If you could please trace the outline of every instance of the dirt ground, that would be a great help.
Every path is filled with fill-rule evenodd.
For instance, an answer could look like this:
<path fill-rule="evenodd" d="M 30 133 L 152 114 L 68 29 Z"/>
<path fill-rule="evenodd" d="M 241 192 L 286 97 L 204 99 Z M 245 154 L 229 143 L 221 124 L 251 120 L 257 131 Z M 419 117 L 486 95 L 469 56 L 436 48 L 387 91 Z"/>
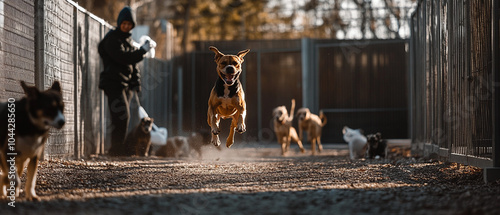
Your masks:
<path fill-rule="evenodd" d="M 305 154 L 301 154 L 295 144 L 287 157 L 280 156 L 280 149 L 277 144 L 235 144 L 232 148 L 223 150 L 207 149 L 202 158 L 186 158 L 180 159 L 151 157 L 118 159 L 102 156 L 90 159 L 74 161 L 54 160 L 41 162 L 36 189 L 42 201 L 34 202 L 23 200 L 24 192 L 16 201 L 15 208 L 8 206 L 6 201 L 0 201 L 0 214 L 204 214 L 500 214 L 500 182 L 484 185 L 481 169 L 468 166 L 411 158 L 401 158 L 393 160 L 361 160 L 353 162 L 348 160 L 348 152 L 345 144 L 325 144 L 325 150 L 317 156 L 310 156 L 310 149 Z"/>

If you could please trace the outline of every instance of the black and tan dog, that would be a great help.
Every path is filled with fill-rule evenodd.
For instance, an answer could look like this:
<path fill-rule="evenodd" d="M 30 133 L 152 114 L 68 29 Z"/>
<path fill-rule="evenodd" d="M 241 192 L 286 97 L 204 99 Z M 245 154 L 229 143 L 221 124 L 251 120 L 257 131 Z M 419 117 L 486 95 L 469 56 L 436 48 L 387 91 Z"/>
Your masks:
<path fill-rule="evenodd" d="M 61 129 L 65 123 L 64 110 L 64 105 L 61 92 L 61 87 L 59 82 L 54 82 L 50 89 L 43 91 L 39 91 L 35 86 L 28 86 L 22 81 L 20 82 L 26 96 L 20 100 L 14 102 L 12 98 L 7 104 L 0 104 L 0 163 L 2 174 L 0 181 L 0 195 L 6 197 L 19 196 L 21 177 L 25 166 L 27 163 L 27 178 L 25 186 L 25 191 L 27 199 L 32 200 L 38 200 L 35 190 L 37 169 L 39 160 L 43 154 L 45 144 L 49 135 L 49 129 L 52 127 Z M 14 164 L 17 170 L 14 169 Z"/>
<path fill-rule="evenodd" d="M 291 140 L 296 141 L 302 153 L 306 152 L 301 141 L 299 138 L 295 129 L 292 125 L 293 118 L 294 118 L 295 101 L 296 100 L 292 99 L 291 106 L 290 115 L 289 115 L 285 106 L 280 106 L 276 107 L 273 111 L 273 116 L 274 130 L 278 141 L 281 145 L 282 151 L 282 155 L 285 155 L 289 148 Z"/>
<path fill-rule="evenodd" d="M 246 108 L 245 95 L 239 77 L 242 71 L 243 57 L 250 51 L 249 49 L 241 51 L 235 55 L 226 55 L 222 53 L 215 47 L 211 46 L 209 49 L 215 53 L 215 60 L 217 67 L 218 78 L 211 92 L 208 103 L 207 121 L 211 129 L 212 134 L 211 143 L 218 147 L 221 144 L 219 138 L 220 129 L 219 127 L 220 119 L 232 118 L 229 135 L 226 141 L 226 146 L 229 147 L 234 143 L 234 134 L 235 130 L 241 133 L 246 131 L 245 119 L 246 117 Z"/>
<path fill-rule="evenodd" d="M 127 151 L 124 153 L 127 155 L 148 156 L 149 149 L 151 146 L 151 132 L 154 120 L 153 118 L 147 117 L 143 117 L 140 122 L 127 136 L 124 144 Z"/>
<path fill-rule="evenodd" d="M 298 123 L 299 131 L 299 136 L 302 141 L 303 135 L 303 131 L 306 130 L 308 140 L 311 144 L 312 154 L 315 154 L 316 143 L 318 144 L 318 148 L 321 153 L 323 149 L 321 142 L 322 129 L 328 120 L 321 110 L 319 115 L 312 114 L 308 108 L 300 108 L 297 112 Z"/>

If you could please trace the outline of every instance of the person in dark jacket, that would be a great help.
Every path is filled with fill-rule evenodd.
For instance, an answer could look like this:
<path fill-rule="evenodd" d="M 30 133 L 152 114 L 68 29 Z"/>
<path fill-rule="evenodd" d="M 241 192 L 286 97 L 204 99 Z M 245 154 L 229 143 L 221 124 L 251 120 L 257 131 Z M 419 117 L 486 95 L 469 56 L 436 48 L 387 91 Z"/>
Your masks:
<path fill-rule="evenodd" d="M 134 91 L 140 92 L 141 88 L 139 71 L 136 64 L 142 60 L 151 47 L 148 40 L 139 49 L 133 46 L 130 32 L 135 26 L 135 18 L 130 7 L 124 7 L 120 12 L 118 16 L 116 28 L 108 32 L 98 45 L 98 52 L 102 59 L 104 67 L 104 71 L 100 75 L 99 88 L 102 89 L 108 98 L 108 105 L 110 110 L 111 120 L 111 147 L 108 152 L 109 155 L 116 156 L 124 155 L 124 140 L 127 133 L 130 116 L 129 104 Z"/>

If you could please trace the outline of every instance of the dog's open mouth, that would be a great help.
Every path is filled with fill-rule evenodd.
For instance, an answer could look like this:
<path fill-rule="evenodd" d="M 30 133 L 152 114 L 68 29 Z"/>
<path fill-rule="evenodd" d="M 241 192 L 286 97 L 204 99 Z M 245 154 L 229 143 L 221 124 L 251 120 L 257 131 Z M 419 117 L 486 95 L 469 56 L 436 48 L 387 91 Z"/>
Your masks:
<path fill-rule="evenodd" d="M 224 82 L 229 85 L 235 84 L 233 83 L 237 80 L 236 79 L 237 76 L 233 74 L 222 74 Z"/>

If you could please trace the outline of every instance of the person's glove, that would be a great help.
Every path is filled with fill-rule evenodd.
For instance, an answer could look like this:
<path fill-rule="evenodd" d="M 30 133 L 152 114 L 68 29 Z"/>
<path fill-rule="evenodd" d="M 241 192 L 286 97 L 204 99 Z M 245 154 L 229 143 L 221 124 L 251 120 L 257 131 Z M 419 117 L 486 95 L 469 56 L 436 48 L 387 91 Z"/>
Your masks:
<path fill-rule="evenodd" d="M 150 43 L 150 40 L 146 40 L 145 42 L 141 47 L 141 49 L 145 50 L 146 52 L 150 52 L 149 51 L 152 47 Z"/>
<path fill-rule="evenodd" d="M 134 81 L 135 82 L 131 82 L 129 85 L 129 89 L 135 91 L 139 93 L 141 90 L 141 85 L 139 81 Z"/>

